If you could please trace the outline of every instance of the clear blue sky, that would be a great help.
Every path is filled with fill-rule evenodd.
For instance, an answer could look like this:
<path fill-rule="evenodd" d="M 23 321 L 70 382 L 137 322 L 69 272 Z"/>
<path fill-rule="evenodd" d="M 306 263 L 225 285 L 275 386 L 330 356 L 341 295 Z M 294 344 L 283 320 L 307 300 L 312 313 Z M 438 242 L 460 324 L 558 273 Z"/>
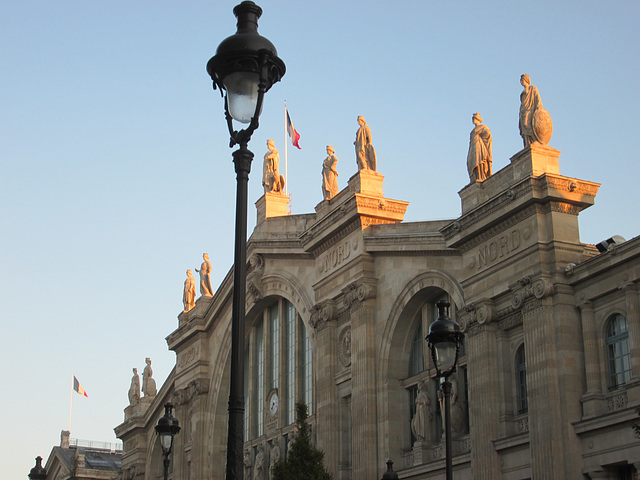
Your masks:
<path fill-rule="evenodd" d="M 214 288 L 229 271 L 233 257 L 235 179 L 220 95 L 213 91 L 204 67 L 221 40 L 235 32 L 234 1 L 26 1 L 3 2 L 0 12 L 0 293 L 3 331 L 2 368 L 4 431 L 0 447 L 3 478 L 26 478 L 37 454 L 46 458 L 68 424 L 70 376 L 74 371 L 90 398 L 75 396 L 71 437 L 116 442 L 112 427 L 122 422 L 132 367 L 142 368 L 149 355 L 160 386 L 174 365 L 175 353 L 168 351 L 164 338 L 176 328 L 185 269 L 199 266 L 203 251 L 211 254 Z M 283 154 L 283 104 L 286 99 L 303 150 L 289 149 L 289 183 L 294 214 L 310 213 L 321 200 L 320 171 L 327 143 L 337 150 L 340 189 L 356 170 L 353 148 L 357 115 L 364 115 L 370 126 L 387 197 L 411 202 L 405 218 L 410 221 L 453 218 L 460 214 L 458 191 L 467 184 L 466 159 L 472 112 L 480 112 L 493 133 L 494 172 L 505 166 L 522 145 L 517 126 L 521 73 L 529 73 L 555 123 L 550 145 L 562 151 L 559 170 L 565 175 L 602 183 L 595 206 L 580 215 L 582 241 L 593 244 L 617 233 L 629 239 L 639 234 L 640 174 L 638 146 L 640 3 L 636 1 L 378 1 L 326 0 L 322 2 L 263 0 L 259 31 L 276 45 L 288 73 L 267 95 L 260 126 L 250 145 L 257 157 L 250 180 L 249 232 L 255 222 L 255 202 L 262 193 L 259 174 L 266 140 L 272 137 Z"/>

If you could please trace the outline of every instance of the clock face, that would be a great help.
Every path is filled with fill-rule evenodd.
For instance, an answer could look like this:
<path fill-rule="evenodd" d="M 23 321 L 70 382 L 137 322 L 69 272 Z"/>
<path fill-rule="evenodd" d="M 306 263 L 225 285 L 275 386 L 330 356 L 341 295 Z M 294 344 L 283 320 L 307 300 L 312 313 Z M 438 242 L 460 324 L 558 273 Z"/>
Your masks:
<path fill-rule="evenodd" d="M 271 414 L 274 415 L 277 413 L 279 404 L 278 397 L 277 393 L 274 392 L 271 396 L 270 398 L 269 405 L 269 409 Z"/>

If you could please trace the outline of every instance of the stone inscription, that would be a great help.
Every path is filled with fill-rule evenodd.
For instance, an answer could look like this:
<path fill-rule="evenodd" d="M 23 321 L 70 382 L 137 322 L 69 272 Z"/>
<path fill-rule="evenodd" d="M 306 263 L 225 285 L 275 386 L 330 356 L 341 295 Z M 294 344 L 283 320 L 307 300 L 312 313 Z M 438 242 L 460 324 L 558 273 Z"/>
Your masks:
<path fill-rule="evenodd" d="M 500 260 L 511 255 L 515 251 L 519 249 L 521 245 L 521 233 L 517 229 L 499 236 L 488 242 L 478 248 L 475 257 L 475 266 L 478 271 L 495 263 Z"/>
<path fill-rule="evenodd" d="M 191 346 L 185 351 L 180 355 L 179 354 L 178 359 L 177 366 L 180 368 L 184 368 L 194 362 L 199 354 L 199 350 L 197 346 Z"/>
<path fill-rule="evenodd" d="M 350 259 L 351 249 L 351 242 L 348 240 L 337 245 L 326 252 L 320 260 L 321 264 L 320 263 L 321 272 L 326 273 L 338 267 Z"/>

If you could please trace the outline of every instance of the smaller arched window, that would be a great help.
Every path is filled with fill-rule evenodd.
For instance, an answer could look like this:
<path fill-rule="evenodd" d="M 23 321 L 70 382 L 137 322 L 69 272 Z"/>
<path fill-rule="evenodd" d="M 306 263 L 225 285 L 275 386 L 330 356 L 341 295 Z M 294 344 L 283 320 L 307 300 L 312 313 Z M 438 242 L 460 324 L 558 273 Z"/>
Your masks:
<path fill-rule="evenodd" d="M 630 380 L 631 376 L 631 370 L 629 344 L 629 338 L 626 319 L 622 314 L 617 314 L 608 321 L 606 331 L 606 337 L 608 368 L 609 390 L 614 390 L 620 388 Z"/>
<path fill-rule="evenodd" d="M 519 414 L 527 413 L 528 409 L 527 391 L 526 374 L 526 362 L 524 344 L 517 349 L 516 354 L 516 377 L 517 399 L 517 409 Z"/>

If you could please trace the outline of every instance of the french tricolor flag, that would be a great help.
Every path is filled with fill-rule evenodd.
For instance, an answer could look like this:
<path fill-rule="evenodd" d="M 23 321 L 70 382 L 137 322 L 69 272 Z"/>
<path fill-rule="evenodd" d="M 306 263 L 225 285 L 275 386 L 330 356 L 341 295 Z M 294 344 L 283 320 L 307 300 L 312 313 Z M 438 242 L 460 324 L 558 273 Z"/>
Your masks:
<path fill-rule="evenodd" d="M 291 121 L 286 104 L 285 107 L 287 126 L 287 132 L 291 139 L 292 145 L 300 149 L 298 142 L 300 138 L 300 134 L 296 130 Z"/>

